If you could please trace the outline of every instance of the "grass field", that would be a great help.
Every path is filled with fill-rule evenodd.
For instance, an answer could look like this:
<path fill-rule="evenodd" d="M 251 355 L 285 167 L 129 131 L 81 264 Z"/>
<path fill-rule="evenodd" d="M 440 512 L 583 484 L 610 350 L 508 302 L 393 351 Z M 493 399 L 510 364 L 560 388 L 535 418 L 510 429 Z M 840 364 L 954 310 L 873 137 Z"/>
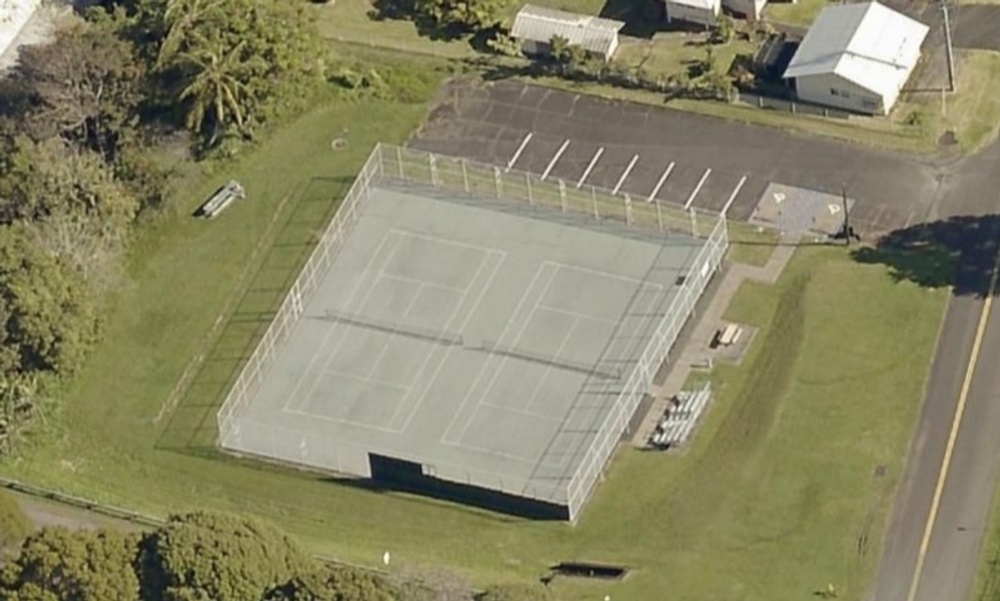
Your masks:
<path fill-rule="evenodd" d="M 330 482 L 328 478 L 224 457 L 213 451 L 214 411 L 238 362 L 245 354 L 357 168 L 376 140 L 400 143 L 419 122 L 426 106 L 336 101 L 317 109 L 276 134 L 264 147 L 179 189 L 177 211 L 141 237 L 129 266 L 130 280 L 108 317 L 108 334 L 85 371 L 67 386 L 60 415 L 50 418 L 50 429 L 1 471 L 11 476 L 154 514 L 199 507 L 251 512 L 276 521 L 317 552 L 370 565 L 388 548 L 398 562 L 450 565 L 479 582 L 539 577 L 554 561 L 584 559 L 624 563 L 637 569 L 628 580 L 614 585 L 556 582 L 556 589 L 565 599 L 585 599 L 607 590 L 624 599 L 801 599 L 833 581 L 846 599 L 856 597 L 872 569 L 882 524 L 921 394 L 923 372 L 930 356 L 945 295 L 890 281 L 883 266 L 853 264 L 841 248 L 811 248 L 800 251 L 777 286 L 745 286 L 731 309 L 730 318 L 763 328 L 741 368 L 718 367 L 712 376 L 719 394 L 693 447 L 680 456 L 623 450 L 579 526 L 528 522 L 408 496 L 386 494 Z M 196 221 L 187 215 L 215 186 L 234 176 L 242 181 L 250 195 L 214 222 Z M 194 357 L 203 360 L 180 394 L 173 394 Z M 329 147 L 333 137 L 347 137 L 348 149 L 336 153 Z M 888 477 L 872 478 L 876 465 L 886 465 Z M 858 540 L 864 534 L 870 542 L 858 556 Z M 857 298 L 880 298 L 880 303 L 858 303 Z"/>
<path fill-rule="evenodd" d="M 771 21 L 804 27 L 810 25 L 819 13 L 829 2 L 825 0 L 798 0 L 794 2 L 771 3 L 765 6 L 764 17 Z"/>

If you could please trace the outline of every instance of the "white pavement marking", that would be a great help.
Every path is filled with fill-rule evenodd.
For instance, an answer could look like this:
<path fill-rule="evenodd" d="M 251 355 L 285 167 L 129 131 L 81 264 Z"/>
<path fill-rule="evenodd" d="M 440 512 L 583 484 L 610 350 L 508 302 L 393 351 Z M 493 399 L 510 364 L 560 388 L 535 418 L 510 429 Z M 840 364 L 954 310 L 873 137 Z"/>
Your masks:
<path fill-rule="evenodd" d="M 520 156 L 531 139 L 534 133 L 529 132 L 524 138 L 518 148 L 513 155 L 509 161 L 506 167 L 506 171 L 510 171 Z"/>
<path fill-rule="evenodd" d="M 675 162 L 672 161 L 667 167 L 659 180 L 656 185 L 652 192 L 647 199 L 648 202 L 652 202 L 656 197 L 662 187 L 671 173 L 675 166 Z"/>
<path fill-rule="evenodd" d="M 692 192 L 684 206 L 684 209 L 689 209 L 698 193 L 699 193 L 701 189 L 711 172 L 711 168 L 707 168 L 705 172 L 700 180 Z"/>
<path fill-rule="evenodd" d="M 613 190 L 612 194 L 617 194 L 622 185 L 634 167 L 640 155 L 635 154 L 628 165 L 625 170 L 620 177 L 616 185 Z"/>
<path fill-rule="evenodd" d="M 604 151 L 604 147 L 600 147 L 595 153 L 593 157 L 579 180 L 576 185 L 577 189 L 581 187 L 603 153 Z"/>
<path fill-rule="evenodd" d="M 726 216 L 729 209 L 735 200 L 745 183 L 748 178 L 745 174 L 739 182 L 724 206 L 720 214 L 724 217 Z"/>
<path fill-rule="evenodd" d="M 541 176 L 541 180 L 545 180 L 548 176 L 553 168 L 568 146 L 571 141 L 567 138 L 560 147 L 552 158 Z"/>

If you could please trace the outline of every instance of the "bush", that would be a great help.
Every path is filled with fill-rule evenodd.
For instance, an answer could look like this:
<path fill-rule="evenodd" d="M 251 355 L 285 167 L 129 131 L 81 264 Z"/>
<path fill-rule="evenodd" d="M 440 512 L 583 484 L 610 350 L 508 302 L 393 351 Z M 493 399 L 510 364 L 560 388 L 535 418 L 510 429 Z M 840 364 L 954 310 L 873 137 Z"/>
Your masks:
<path fill-rule="evenodd" d="M 32 532 L 32 524 L 22 510 L 16 499 L 5 491 L 0 490 L 0 549 L 19 546 L 24 539 Z"/>

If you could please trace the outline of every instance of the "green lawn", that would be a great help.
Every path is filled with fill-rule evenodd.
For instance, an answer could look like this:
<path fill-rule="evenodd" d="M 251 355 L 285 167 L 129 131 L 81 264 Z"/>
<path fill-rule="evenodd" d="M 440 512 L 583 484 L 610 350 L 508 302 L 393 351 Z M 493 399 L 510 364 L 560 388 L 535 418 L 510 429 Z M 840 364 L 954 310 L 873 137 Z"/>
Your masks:
<path fill-rule="evenodd" d="M 764 17 L 771 21 L 799 26 L 808 26 L 825 6 L 829 4 L 828 0 L 798 0 L 794 2 L 768 3 L 764 10 Z"/>
<path fill-rule="evenodd" d="M 141 237 L 129 267 L 130 278 L 108 318 L 108 332 L 86 370 L 68 386 L 48 432 L 1 470 L 9 476 L 155 514 L 199 508 L 246 511 L 275 520 L 317 552 L 356 562 L 374 564 L 387 548 L 399 562 L 451 565 L 479 582 L 538 577 L 553 562 L 575 558 L 619 562 L 637 569 L 627 581 L 612 585 L 559 581 L 554 587 L 567 599 L 586 599 L 608 591 L 623 599 L 802 599 L 833 581 L 846 598 L 855 598 L 871 572 L 882 525 L 921 394 L 921 377 L 929 359 L 946 294 L 893 283 L 882 266 L 855 264 L 838 248 L 801 249 L 777 286 L 746 285 L 728 317 L 763 328 L 741 368 L 718 367 L 712 376 L 719 394 L 692 448 L 678 456 L 622 450 L 578 527 L 513 519 L 414 497 L 371 492 L 314 475 L 224 457 L 213 451 L 214 411 L 235 368 L 289 279 L 375 141 L 402 142 L 424 115 L 425 105 L 335 101 L 323 106 L 278 132 L 264 147 L 195 181 L 178 193 L 179 210 Z M 241 180 L 250 195 L 214 222 L 195 221 L 187 214 L 216 186 L 233 176 Z M 193 356 L 205 359 L 172 410 L 156 421 Z M 216 336 L 207 337 L 224 308 L 234 306 Z M 336 153 L 329 147 L 332 138 L 347 137 L 349 148 Z M 857 538 L 864 534 L 870 542 L 863 557 L 856 554 Z M 872 478 L 875 465 L 887 465 L 887 478 Z"/>

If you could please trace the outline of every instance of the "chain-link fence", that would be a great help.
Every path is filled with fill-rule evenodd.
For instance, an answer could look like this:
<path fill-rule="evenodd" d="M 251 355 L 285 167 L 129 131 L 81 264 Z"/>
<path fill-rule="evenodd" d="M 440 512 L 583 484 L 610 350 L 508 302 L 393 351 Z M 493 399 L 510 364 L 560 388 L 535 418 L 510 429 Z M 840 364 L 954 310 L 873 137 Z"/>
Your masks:
<path fill-rule="evenodd" d="M 576 518 L 590 494 L 659 367 L 668 354 L 713 274 L 717 271 L 728 246 L 727 222 L 720 214 L 702 212 L 660 202 L 632 201 L 629 197 L 591 186 L 577 187 L 561 181 L 543 180 L 536 175 L 394 146 L 378 145 L 369 157 L 322 237 L 277 311 L 275 317 L 237 377 L 217 415 L 221 446 L 240 451 L 243 439 L 270 441 L 268 457 L 327 469 L 341 465 L 354 465 L 366 459 L 364 448 L 348 449 L 320 435 L 284 429 L 275 425 L 241 417 L 278 351 L 285 341 L 361 215 L 374 185 L 396 181 L 428 186 L 451 193 L 525 203 L 615 222 L 655 232 L 680 232 L 705 240 L 689 271 L 679 280 L 676 295 L 653 334 L 568 485 L 547 483 L 544 491 L 519 490 L 514 493 L 546 500 L 563 497 L 552 486 L 564 489 L 571 520 Z M 501 479 L 497 478 L 497 490 L 508 490 Z M 342 452 L 352 456 L 347 458 L 338 455 Z"/>
<path fill-rule="evenodd" d="M 679 232 L 697 236 L 699 219 L 710 229 L 718 218 L 716 212 L 706 212 L 659 200 L 651 202 L 647 198 L 633 199 L 629 194 L 616 194 L 609 190 L 590 185 L 578 185 L 557 179 L 543 179 L 536 174 L 489 165 L 463 159 L 438 155 L 408 148 L 382 146 L 383 175 L 387 178 L 427 185 L 461 194 L 519 202 L 566 212 L 592 216 L 596 219 L 610 220 L 645 229 Z"/>

